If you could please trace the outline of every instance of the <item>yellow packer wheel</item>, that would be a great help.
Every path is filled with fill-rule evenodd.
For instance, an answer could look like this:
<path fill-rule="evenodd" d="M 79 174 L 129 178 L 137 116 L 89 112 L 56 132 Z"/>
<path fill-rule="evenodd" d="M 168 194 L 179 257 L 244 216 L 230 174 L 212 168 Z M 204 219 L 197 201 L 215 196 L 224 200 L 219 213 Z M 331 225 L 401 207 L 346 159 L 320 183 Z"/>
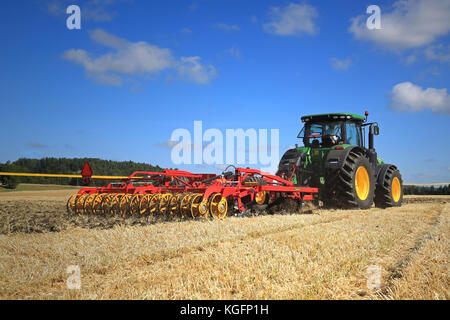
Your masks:
<path fill-rule="evenodd" d="M 161 197 L 161 194 L 157 193 L 156 193 L 152 195 L 149 201 L 148 208 L 148 213 L 151 214 L 156 214 L 158 211 L 158 207 L 159 201 Z"/>
<path fill-rule="evenodd" d="M 216 193 L 211 196 L 210 203 L 209 208 L 210 206 L 210 212 L 213 217 L 220 219 L 222 219 L 226 217 L 228 210 L 228 203 L 227 199 L 222 197 L 221 193 Z"/>
<path fill-rule="evenodd" d="M 187 193 L 182 196 L 180 200 L 180 214 L 182 218 L 185 218 L 189 216 L 190 214 L 190 202 L 193 196 L 193 194 L 191 193 Z"/>
<path fill-rule="evenodd" d="M 105 196 L 103 196 L 101 206 L 101 213 L 104 215 L 109 214 L 110 209 L 111 205 L 111 201 L 115 195 L 114 193 L 109 193 L 111 194 L 105 194 Z"/>
<path fill-rule="evenodd" d="M 174 216 L 178 214 L 180 209 L 180 199 L 182 195 L 183 194 L 179 193 L 172 196 L 169 201 L 168 208 L 168 213 L 170 216 Z"/>
<path fill-rule="evenodd" d="M 81 196 L 76 199 L 75 208 L 75 212 L 81 217 L 84 210 L 84 203 L 85 199 L 90 195 L 88 194 L 82 194 Z"/>
<path fill-rule="evenodd" d="M 162 194 L 159 201 L 158 209 L 160 214 L 164 214 L 167 213 L 168 209 L 169 202 L 172 195 L 171 193 L 164 193 L 166 194 Z"/>
<path fill-rule="evenodd" d="M 132 196 L 132 194 L 126 194 L 121 198 L 119 206 L 120 215 L 121 213 L 122 217 L 126 217 L 129 211 L 129 201 L 131 200 Z"/>
<path fill-rule="evenodd" d="M 76 212 L 75 210 L 76 202 L 80 194 L 73 194 L 68 200 L 66 205 L 67 213 L 70 215 L 74 214 Z"/>
<path fill-rule="evenodd" d="M 120 201 L 124 194 L 120 193 L 119 194 L 115 194 L 112 198 L 110 202 L 110 208 L 109 213 L 110 215 L 114 215 L 119 214 L 120 210 Z"/>
<path fill-rule="evenodd" d="M 94 194 L 89 194 L 85 199 L 83 205 L 83 214 L 92 214 L 92 207 L 93 201 L 95 198 L 97 194 L 92 193 Z"/>
<path fill-rule="evenodd" d="M 143 196 L 143 194 L 136 194 L 131 198 L 129 206 L 130 207 L 129 210 L 130 214 L 133 215 L 140 213 L 140 207 L 139 209 L 140 202 Z"/>
<path fill-rule="evenodd" d="M 97 194 L 95 198 L 93 199 L 92 208 L 92 213 L 95 214 L 101 214 L 102 206 L 102 200 L 105 194 L 103 193 L 99 193 L 101 194 Z"/>
<path fill-rule="evenodd" d="M 141 199 L 139 205 L 139 213 L 142 215 L 148 212 L 150 201 L 153 196 L 153 194 L 145 194 Z"/>
<path fill-rule="evenodd" d="M 200 214 L 199 208 L 202 201 L 203 195 L 201 194 L 194 194 L 190 202 L 190 212 L 192 217 L 195 218 L 199 216 Z"/>

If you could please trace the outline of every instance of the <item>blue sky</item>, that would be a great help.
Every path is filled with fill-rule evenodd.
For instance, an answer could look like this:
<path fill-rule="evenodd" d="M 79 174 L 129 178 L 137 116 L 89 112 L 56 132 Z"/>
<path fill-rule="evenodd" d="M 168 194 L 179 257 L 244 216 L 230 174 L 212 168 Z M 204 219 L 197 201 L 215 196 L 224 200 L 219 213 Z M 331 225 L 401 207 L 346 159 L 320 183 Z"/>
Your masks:
<path fill-rule="evenodd" d="M 174 129 L 185 128 L 192 131 L 195 119 L 203 121 L 203 129 L 216 128 L 224 133 L 227 128 L 280 129 L 280 156 L 288 147 L 298 143 L 296 136 L 301 127 L 300 117 L 305 114 L 331 112 L 370 113 L 369 119 L 380 123 L 381 135 L 376 137 L 375 146 L 383 161 L 398 165 L 406 182 L 450 182 L 450 94 L 450 1 L 299 1 L 140 1 L 136 0 L 38 1 L 6 1 L 1 2 L 0 33 L 4 45 L 1 51 L 0 97 L 3 137 L 0 141 L 0 162 L 26 157 L 94 157 L 116 160 L 130 160 L 174 168 L 168 143 Z M 81 9 L 81 30 L 69 30 L 66 26 L 66 7 L 76 3 Z M 366 8 L 373 3 L 380 7 L 382 30 L 368 30 Z M 197 172 L 217 172 L 216 168 L 205 165 L 179 165 L 176 167 Z"/>

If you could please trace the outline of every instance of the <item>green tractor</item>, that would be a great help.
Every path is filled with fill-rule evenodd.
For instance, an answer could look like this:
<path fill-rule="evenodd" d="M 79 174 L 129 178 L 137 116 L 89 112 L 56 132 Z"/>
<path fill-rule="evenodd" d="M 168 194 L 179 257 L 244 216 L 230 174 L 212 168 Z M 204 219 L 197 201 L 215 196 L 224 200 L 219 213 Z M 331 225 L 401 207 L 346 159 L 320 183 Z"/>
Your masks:
<path fill-rule="evenodd" d="M 315 200 L 321 200 L 326 207 L 369 209 L 374 202 L 376 207 L 384 208 L 388 207 L 401 206 L 403 198 L 402 177 L 396 166 L 391 164 L 386 164 L 378 157 L 374 147 L 374 135 L 379 135 L 379 125 L 375 122 L 367 123 L 368 112 L 366 111 L 365 116 L 349 113 L 337 113 L 310 115 L 301 117 L 304 126 L 297 137 L 303 140 L 303 146 L 298 146 L 285 152 L 279 163 L 277 175 L 292 180 L 294 184 L 319 188 L 319 194 Z M 366 148 L 366 129 L 368 129 L 368 144 Z"/>

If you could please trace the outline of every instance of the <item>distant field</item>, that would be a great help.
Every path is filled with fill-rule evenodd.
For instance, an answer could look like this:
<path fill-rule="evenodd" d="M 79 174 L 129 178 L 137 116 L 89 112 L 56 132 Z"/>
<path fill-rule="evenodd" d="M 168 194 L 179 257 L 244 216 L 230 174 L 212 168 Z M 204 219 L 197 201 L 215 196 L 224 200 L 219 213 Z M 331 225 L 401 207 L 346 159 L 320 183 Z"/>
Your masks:
<path fill-rule="evenodd" d="M 66 185 L 62 185 L 40 184 L 21 184 L 23 183 L 19 184 L 17 188 L 12 190 L 10 189 L 5 188 L 4 186 L 0 186 L 0 192 L 10 192 L 29 191 L 38 191 L 57 190 L 78 189 L 82 188 L 80 187 Z"/>
<path fill-rule="evenodd" d="M 30 191 L 0 194 L 0 299 L 341 299 L 449 299 L 450 197 L 406 197 L 404 207 L 382 210 L 375 208 L 366 211 L 350 210 L 317 210 L 312 214 L 281 214 L 244 218 L 231 217 L 224 220 L 173 221 L 152 217 L 143 217 L 123 219 L 118 217 L 66 217 L 65 201 L 72 190 Z M 81 272 L 81 290 L 68 290 L 66 284 L 68 276 L 65 269 L 70 265 L 79 265 Z M 367 288 L 369 266 L 376 266 L 381 272 L 381 288 Z"/>

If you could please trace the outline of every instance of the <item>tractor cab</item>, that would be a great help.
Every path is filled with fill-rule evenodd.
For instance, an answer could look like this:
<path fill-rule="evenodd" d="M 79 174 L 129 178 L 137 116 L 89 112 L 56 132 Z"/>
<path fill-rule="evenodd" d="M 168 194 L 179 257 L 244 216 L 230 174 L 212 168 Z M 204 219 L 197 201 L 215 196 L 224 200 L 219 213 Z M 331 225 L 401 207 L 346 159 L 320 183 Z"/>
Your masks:
<path fill-rule="evenodd" d="M 313 148 L 332 148 L 339 145 L 351 145 L 363 147 L 364 143 L 363 138 L 362 128 L 361 124 L 367 120 L 363 117 L 358 115 L 347 113 L 334 113 L 330 114 L 324 114 L 304 116 L 301 119 L 304 124 L 304 126 L 296 138 L 302 139 L 304 147 Z"/>

